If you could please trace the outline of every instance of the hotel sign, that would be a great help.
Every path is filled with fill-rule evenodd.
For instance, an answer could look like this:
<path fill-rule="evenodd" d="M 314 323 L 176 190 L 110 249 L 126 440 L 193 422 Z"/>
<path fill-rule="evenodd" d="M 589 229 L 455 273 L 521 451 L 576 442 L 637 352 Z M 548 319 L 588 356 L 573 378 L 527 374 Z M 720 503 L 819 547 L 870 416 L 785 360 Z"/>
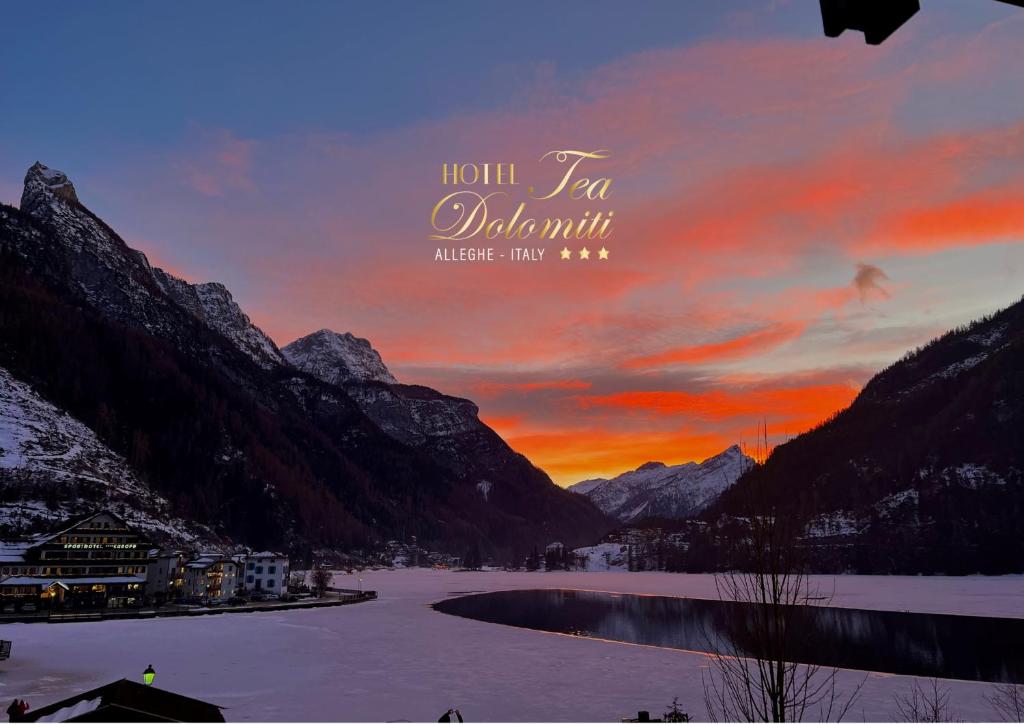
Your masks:
<path fill-rule="evenodd" d="M 98 544 L 76 543 L 66 543 L 62 546 L 66 549 L 135 549 L 139 546 L 136 544 Z"/>

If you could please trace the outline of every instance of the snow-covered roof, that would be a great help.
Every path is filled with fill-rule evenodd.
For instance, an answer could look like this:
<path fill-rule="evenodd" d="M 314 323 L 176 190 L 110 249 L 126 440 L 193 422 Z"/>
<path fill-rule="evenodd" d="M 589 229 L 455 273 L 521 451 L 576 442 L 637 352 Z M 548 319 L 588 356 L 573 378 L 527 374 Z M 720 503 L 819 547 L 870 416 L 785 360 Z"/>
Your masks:
<path fill-rule="evenodd" d="M 175 550 L 157 549 L 154 551 L 150 551 L 150 556 L 160 558 L 170 558 L 183 556 L 184 552 L 180 550 Z"/>
<path fill-rule="evenodd" d="M 22 540 L 10 541 L 0 541 L 0 563 L 25 563 L 25 553 L 31 548 L 44 544 L 77 527 L 101 515 L 107 515 L 127 527 L 127 525 L 121 517 L 108 511 L 103 510 L 86 515 L 79 516 L 63 522 L 54 530 L 28 537 Z"/>
<path fill-rule="evenodd" d="M 202 569 L 207 568 L 215 564 L 224 562 L 229 563 L 235 562 L 229 558 L 224 556 L 211 554 L 207 554 L 187 563 L 185 567 L 195 569 Z"/>
<path fill-rule="evenodd" d="M 72 705 L 61 708 L 54 712 L 46 714 L 35 720 L 39 722 L 61 722 L 70 721 L 79 716 L 95 711 L 102 704 L 102 697 L 97 697 L 92 699 L 85 699 L 78 701 Z"/>
<path fill-rule="evenodd" d="M 262 558 L 285 558 L 284 554 L 280 553 L 267 551 L 252 553 L 247 555 L 247 558 L 253 559 Z"/>

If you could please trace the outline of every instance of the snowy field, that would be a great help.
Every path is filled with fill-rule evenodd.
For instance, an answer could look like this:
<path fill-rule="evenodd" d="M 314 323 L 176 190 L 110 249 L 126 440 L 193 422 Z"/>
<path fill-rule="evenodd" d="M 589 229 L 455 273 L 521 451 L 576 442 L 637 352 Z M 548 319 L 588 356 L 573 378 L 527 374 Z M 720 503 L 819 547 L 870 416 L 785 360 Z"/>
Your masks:
<path fill-rule="evenodd" d="M 552 573 L 451 572 L 418 570 L 363 572 L 364 587 L 381 593 L 377 601 L 335 608 L 184 618 L 65 624 L 6 624 L 0 637 L 14 641 L 11 660 L 0 663 L 0 699 L 25 698 L 36 708 L 77 692 L 124 677 L 138 679 L 148 663 L 158 671 L 155 685 L 223 705 L 227 721 L 372 721 L 395 720 L 434 721 L 450 707 L 460 708 L 468 721 L 617 721 L 645 708 L 658 717 L 674 696 L 695 719 L 705 719 L 700 677 L 707 658 L 699 654 L 585 639 L 472 621 L 434 612 L 428 605 L 452 594 L 506 589 L 556 587 L 715 598 L 710 576 L 651 573 Z M 836 590 L 834 605 L 866 608 L 1024 617 L 1024 576 L 951 578 L 842 576 L 823 578 L 823 586 Z M 908 691 L 912 678 L 871 674 L 849 720 L 894 720 L 893 695 Z M 952 708 L 960 719 L 985 721 L 996 717 L 986 699 L 990 685 L 949 680 Z M 841 686 L 851 689 L 864 673 L 842 672 Z M 337 575 L 335 585 L 356 588 L 355 576 Z"/>

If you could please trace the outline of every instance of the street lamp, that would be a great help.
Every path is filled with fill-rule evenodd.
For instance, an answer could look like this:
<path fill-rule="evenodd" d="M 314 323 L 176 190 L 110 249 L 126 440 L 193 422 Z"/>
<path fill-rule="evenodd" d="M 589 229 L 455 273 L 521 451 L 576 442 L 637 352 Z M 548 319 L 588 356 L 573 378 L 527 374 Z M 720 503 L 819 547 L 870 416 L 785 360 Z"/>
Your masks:
<path fill-rule="evenodd" d="M 144 683 L 147 685 L 152 685 L 155 677 L 156 673 L 152 665 L 148 665 L 143 674 Z"/>

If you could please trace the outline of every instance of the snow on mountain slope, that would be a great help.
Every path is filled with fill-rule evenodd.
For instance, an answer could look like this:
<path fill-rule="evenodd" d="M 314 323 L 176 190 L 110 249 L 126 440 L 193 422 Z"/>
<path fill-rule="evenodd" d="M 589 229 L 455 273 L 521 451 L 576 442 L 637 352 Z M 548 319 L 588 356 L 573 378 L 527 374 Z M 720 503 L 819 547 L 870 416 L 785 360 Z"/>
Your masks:
<path fill-rule="evenodd" d="M 274 343 L 262 330 L 255 326 L 235 301 L 227 288 L 222 284 L 215 282 L 191 284 L 154 266 L 152 270 L 156 281 L 169 296 L 203 322 L 229 339 L 242 351 L 264 368 L 284 363 L 285 359 Z"/>
<path fill-rule="evenodd" d="M 102 443 L 88 427 L 43 399 L 28 385 L 16 379 L 5 368 L 0 368 L 0 486 L 5 502 L 0 508 L 0 529 L 9 534 L 28 532 L 81 513 L 84 509 L 105 507 L 114 510 L 134 524 L 155 534 L 161 539 L 184 543 L 207 537 L 168 515 L 168 502 L 139 480 L 125 460 Z"/>
<path fill-rule="evenodd" d="M 567 488 L 572 492 L 587 496 L 604 512 L 624 522 L 652 516 L 682 518 L 697 514 L 709 506 L 722 492 L 729 488 L 754 462 L 735 445 L 720 453 L 699 463 L 692 462 L 671 466 L 658 462 L 651 462 L 611 479 L 598 479 L 583 481 Z"/>
<path fill-rule="evenodd" d="M 326 329 L 322 329 L 286 345 L 282 350 L 284 357 L 296 368 L 301 369 L 330 384 L 343 385 L 352 382 L 380 382 L 391 384 L 398 383 L 368 340 L 354 336 L 350 333 L 339 333 Z"/>

